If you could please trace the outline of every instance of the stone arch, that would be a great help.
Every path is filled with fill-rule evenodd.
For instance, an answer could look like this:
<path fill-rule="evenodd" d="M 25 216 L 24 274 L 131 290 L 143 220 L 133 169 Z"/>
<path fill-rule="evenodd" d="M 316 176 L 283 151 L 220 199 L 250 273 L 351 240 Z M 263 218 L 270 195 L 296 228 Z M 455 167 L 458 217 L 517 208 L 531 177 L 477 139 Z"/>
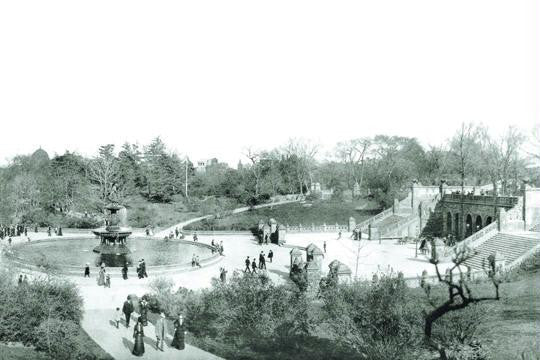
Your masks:
<path fill-rule="evenodd" d="M 488 216 L 485 221 L 485 226 L 486 226 L 492 223 L 493 220 L 491 216 Z"/>
<path fill-rule="evenodd" d="M 476 232 L 483 228 L 482 223 L 482 219 L 480 215 L 477 215 L 476 218 L 475 223 L 475 227 L 474 232 Z"/>
<path fill-rule="evenodd" d="M 446 218 L 446 224 L 447 234 L 452 234 L 454 229 L 453 230 L 452 223 L 452 216 L 451 212 L 448 212 Z"/>
<path fill-rule="evenodd" d="M 471 214 L 467 214 L 465 224 L 465 237 L 468 237 L 472 235 L 473 231 L 473 222 Z"/>

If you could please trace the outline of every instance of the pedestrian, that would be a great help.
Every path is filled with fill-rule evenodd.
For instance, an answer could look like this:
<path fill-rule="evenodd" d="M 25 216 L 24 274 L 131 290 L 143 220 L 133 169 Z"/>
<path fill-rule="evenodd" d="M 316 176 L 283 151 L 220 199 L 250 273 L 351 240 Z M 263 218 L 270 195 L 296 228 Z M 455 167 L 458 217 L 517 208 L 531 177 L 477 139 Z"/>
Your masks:
<path fill-rule="evenodd" d="M 102 265 L 99 271 L 97 281 L 98 286 L 102 286 L 105 285 L 105 267 Z"/>
<path fill-rule="evenodd" d="M 86 277 L 90 278 L 90 268 L 88 263 L 87 262 L 85 268 L 84 273 L 84 277 Z"/>
<path fill-rule="evenodd" d="M 142 267 L 141 260 L 139 260 L 138 263 L 136 271 L 137 271 L 138 278 L 141 279 L 143 278 Z"/>
<path fill-rule="evenodd" d="M 50 238 L 51 234 L 51 228 L 49 225 L 47 232 L 47 233 Z"/>
<path fill-rule="evenodd" d="M 326 254 L 326 249 L 327 245 L 325 240 L 323 243 L 324 254 L 325 252 Z"/>
<path fill-rule="evenodd" d="M 214 239 L 212 239 L 211 242 L 211 250 L 212 254 L 214 254 L 216 249 L 216 245 L 214 241 Z"/>
<path fill-rule="evenodd" d="M 121 308 L 117 307 L 115 313 L 114 321 L 118 330 L 120 322 L 121 318 L 121 314 L 120 309 Z"/>
<path fill-rule="evenodd" d="M 265 255 L 263 251 L 262 250 L 259 256 L 259 266 L 258 264 L 259 269 L 266 269 L 265 260 Z"/>
<path fill-rule="evenodd" d="M 23 281 L 23 276 L 21 273 L 18 280 L 18 285 L 22 285 Z"/>
<path fill-rule="evenodd" d="M 27 237 L 28 231 L 28 229 L 25 225 L 24 230 L 24 236 Z"/>
<path fill-rule="evenodd" d="M 144 352 L 145 352 L 144 345 L 144 330 L 141 317 L 139 317 L 135 326 L 134 327 L 134 331 L 133 336 L 135 340 L 134 341 L 134 347 L 132 351 L 132 354 L 136 356 L 143 356 Z"/>
<path fill-rule="evenodd" d="M 142 273 L 144 277 L 148 277 L 148 275 L 146 269 L 146 264 L 144 259 L 142 259 L 141 263 L 141 267 Z"/>
<path fill-rule="evenodd" d="M 128 296 L 126 301 L 125 301 L 123 305 L 122 312 L 124 313 L 126 320 L 126 328 L 130 327 L 129 326 L 131 315 L 133 313 L 134 309 L 133 305 L 129 296 Z"/>
<path fill-rule="evenodd" d="M 273 252 L 271 249 L 268 254 L 268 258 L 270 263 L 272 263 L 273 257 Z"/>
<path fill-rule="evenodd" d="M 196 257 L 194 253 L 192 257 L 192 261 L 191 264 L 192 262 L 192 267 L 195 267 L 196 265 Z"/>
<path fill-rule="evenodd" d="M 28 284 L 28 280 L 27 275 L 24 275 L 23 280 L 23 284 L 27 285 Z"/>
<path fill-rule="evenodd" d="M 258 272 L 257 271 L 257 264 L 255 258 L 256 257 L 254 257 L 251 264 L 253 274 L 254 273 Z"/>
<path fill-rule="evenodd" d="M 249 257 L 248 255 L 245 261 L 246 268 L 245 268 L 244 272 L 251 272 L 250 265 L 251 263 Z"/>
<path fill-rule="evenodd" d="M 220 256 L 224 256 L 224 250 L 222 242 L 221 242 L 219 246 L 218 247 L 219 252 Z"/>
<path fill-rule="evenodd" d="M 111 287 L 111 283 L 110 276 L 107 272 L 105 280 L 105 287 L 109 288 Z"/>
<path fill-rule="evenodd" d="M 174 328 L 175 330 L 173 340 L 171 344 L 173 347 L 179 350 L 183 350 L 185 347 L 185 343 L 186 327 L 184 323 L 182 314 L 180 314 L 177 320 L 175 320 L 174 324 Z"/>
<path fill-rule="evenodd" d="M 227 270 L 226 272 L 225 268 L 220 268 L 220 279 L 222 283 L 225 283 L 226 282 L 226 278 Z"/>
<path fill-rule="evenodd" d="M 125 262 L 123 267 L 122 270 L 122 276 L 124 280 L 127 280 L 128 278 L 128 274 L 127 276 L 128 270 L 127 262 Z"/>
<path fill-rule="evenodd" d="M 340 240 L 342 235 L 342 232 L 340 231 L 338 232 L 338 236 L 337 240 Z"/>
<path fill-rule="evenodd" d="M 177 240 L 179 236 L 179 230 L 177 226 L 175 229 L 175 236 Z"/>
<path fill-rule="evenodd" d="M 145 298 L 142 298 L 141 302 L 140 303 L 140 318 L 144 327 L 148 325 L 148 317 L 147 319 L 148 311 L 148 303 Z"/>
<path fill-rule="evenodd" d="M 10 236 L 8 239 L 8 244 L 11 245 L 12 243 L 12 239 Z"/>
<path fill-rule="evenodd" d="M 198 241 L 198 237 L 196 232 L 194 232 L 193 237 L 193 241 L 196 242 Z"/>
<path fill-rule="evenodd" d="M 157 320 L 155 325 L 156 343 L 156 350 L 164 351 L 164 341 L 166 332 L 165 331 L 165 316 L 163 312 L 162 313 L 161 311 L 160 316 Z"/>

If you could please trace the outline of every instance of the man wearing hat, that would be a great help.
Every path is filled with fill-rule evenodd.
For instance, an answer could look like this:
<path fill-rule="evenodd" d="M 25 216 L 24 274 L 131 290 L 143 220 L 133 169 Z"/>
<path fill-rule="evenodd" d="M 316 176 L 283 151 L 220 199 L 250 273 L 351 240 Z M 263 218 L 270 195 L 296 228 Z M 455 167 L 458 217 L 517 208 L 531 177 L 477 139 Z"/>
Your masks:
<path fill-rule="evenodd" d="M 160 316 L 156 322 L 155 326 L 156 342 L 156 350 L 159 350 L 164 351 L 164 340 L 166 332 L 165 331 L 165 316 L 163 312 L 162 313 L 161 311 Z"/>

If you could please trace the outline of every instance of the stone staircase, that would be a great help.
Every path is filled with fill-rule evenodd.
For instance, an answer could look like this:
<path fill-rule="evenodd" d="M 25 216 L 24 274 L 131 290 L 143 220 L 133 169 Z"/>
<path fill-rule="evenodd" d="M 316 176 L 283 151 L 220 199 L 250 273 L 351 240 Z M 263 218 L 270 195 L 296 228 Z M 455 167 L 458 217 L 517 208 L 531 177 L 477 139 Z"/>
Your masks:
<path fill-rule="evenodd" d="M 483 242 L 478 246 L 473 248 L 479 253 L 466 261 L 465 265 L 469 267 L 473 270 L 481 270 L 484 259 L 498 251 L 498 252 L 504 256 L 507 268 L 515 266 L 520 259 L 540 248 L 540 236 L 537 234 L 525 235 L 519 234 L 505 233 L 497 233 L 487 240 Z"/>

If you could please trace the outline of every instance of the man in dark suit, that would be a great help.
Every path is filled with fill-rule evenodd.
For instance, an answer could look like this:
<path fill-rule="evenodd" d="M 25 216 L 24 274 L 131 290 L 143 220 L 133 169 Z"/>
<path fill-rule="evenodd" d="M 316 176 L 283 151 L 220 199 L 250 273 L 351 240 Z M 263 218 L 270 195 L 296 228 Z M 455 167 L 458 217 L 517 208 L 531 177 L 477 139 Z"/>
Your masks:
<path fill-rule="evenodd" d="M 128 296 L 126 301 L 124 302 L 122 310 L 126 318 L 126 327 L 129 327 L 129 324 L 131 315 L 134 310 L 134 308 L 131 302 L 131 300 L 129 296 Z"/>

